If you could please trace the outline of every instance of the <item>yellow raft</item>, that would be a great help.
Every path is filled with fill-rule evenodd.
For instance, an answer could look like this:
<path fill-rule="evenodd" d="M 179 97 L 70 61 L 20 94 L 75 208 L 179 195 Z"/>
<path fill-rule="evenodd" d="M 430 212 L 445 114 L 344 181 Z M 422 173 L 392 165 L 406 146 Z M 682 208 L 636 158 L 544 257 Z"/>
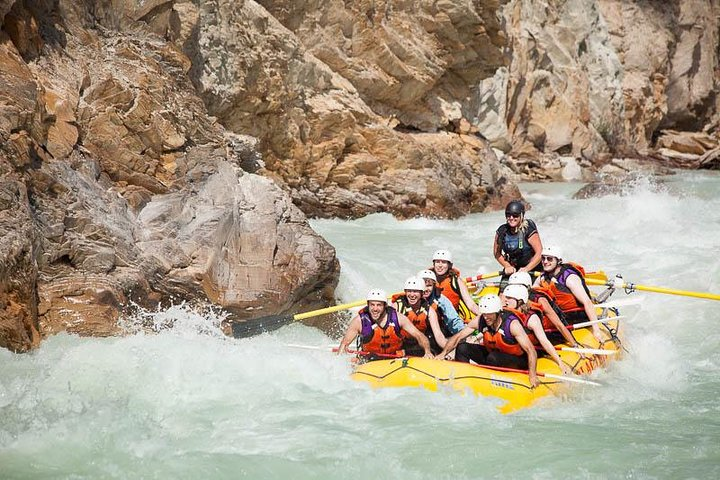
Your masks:
<path fill-rule="evenodd" d="M 469 391 L 479 395 L 499 398 L 505 402 L 499 408 L 500 412 L 505 414 L 530 406 L 539 399 L 552 394 L 556 395 L 565 392 L 569 383 L 562 380 L 540 376 L 541 385 L 535 388 L 531 388 L 527 373 L 510 372 L 471 364 L 452 361 L 410 357 L 404 358 L 373 361 L 359 365 L 351 376 L 356 380 L 367 382 L 374 387 L 423 387 L 432 391 L 450 388 L 463 392 Z M 620 320 L 609 320 L 599 325 L 606 339 L 601 343 L 596 340 L 589 327 L 571 331 L 578 342 L 588 348 L 618 351 L 613 355 L 583 355 L 569 351 L 558 351 L 559 356 L 577 375 L 586 374 L 603 365 L 608 361 L 621 356 L 622 350 L 619 334 Z M 537 373 L 563 374 L 554 361 L 548 358 L 538 358 Z M 614 316 L 615 312 L 609 312 Z"/>

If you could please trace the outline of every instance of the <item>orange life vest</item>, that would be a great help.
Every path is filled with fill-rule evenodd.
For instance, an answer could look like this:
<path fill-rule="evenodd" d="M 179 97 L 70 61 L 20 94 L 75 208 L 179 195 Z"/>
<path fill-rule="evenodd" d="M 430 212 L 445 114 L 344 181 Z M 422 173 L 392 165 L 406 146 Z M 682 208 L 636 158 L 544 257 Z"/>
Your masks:
<path fill-rule="evenodd" d="M 398 312 L 406 316 L 418 330 L 427 336 L 431 335 L 431 330 L 428 317 L 429 317 L 429 309 L 433 307 L 423 298 L 420 299 L 420 306 L 417 311 L 410 305 L 405 294 L 401 293 L 392 297 L 392 299 Z M 405 338 L 414 338 L 409 333 L 403 330 L 401 335 Z"/>
<path fill-rule="evenodd" d="M 566 285 L 567 278 L 573 274 L 577 274 L 580 278 L 584 289 L 590 296 L 590 292 L 585 282 L 585 271 L 583 267 L 575 263 L 569 262 L 560 264 L 560 269 L 557 275 L 549 275 L 544 272 L 540 279 L 539 287 L 550 293 L 551 297 L 562 311 L 566 313 L 578 311 L 584 311 L 584 307 Z"/>
<path fill-rule="evenodd" d="M 483 339 L 483 345 L 489 350 L 497 350 L 511 355 L 522 356 L 525 352 L 516 340 L 510 331 L 510 326 L 513 321 L 518 320 L 523 326 L 525 321 L 525 315 L 518 311 L 513 309 L 505 309 L 500 312 L 502 320 L 500 326 L 496 331 L 492 331 L 489 325 L 486 324 L 482 329 Z"/>
<path fill-rule="evenodd" d="M 438 282 L 437 286 L 442 294 L 446 296 L 463 320 L 465 324 L 469 323 L 474 317 L 473 313 L 465 303 L 462 298 L 459 282 L 463 281 L 460 275 L 460 271 L 455 268 L 451 268 L 442 280 Z M 432 267 L 431 270 L 435 271 Z"/>
<path fill-rule="evenodd" d="M 361 346 L 364 351 L 377 354 L 395 354 L 402 351 L 403 338 L 396 311 L 393 307 L 387 306 L 386 313 L 387 318 L 385 327 L 380 327 L 371 317 L 367 307 L 363 307 L 358 313 L 361 321 Z"/>

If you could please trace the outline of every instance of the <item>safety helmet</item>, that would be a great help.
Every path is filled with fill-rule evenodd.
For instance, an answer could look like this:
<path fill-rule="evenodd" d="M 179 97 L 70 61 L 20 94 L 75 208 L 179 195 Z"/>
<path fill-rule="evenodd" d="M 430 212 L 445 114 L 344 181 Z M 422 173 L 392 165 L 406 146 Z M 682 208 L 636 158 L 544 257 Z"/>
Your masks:
<path fill-rule="evenodd" d="M 517 284 L 512 284 L 514 285 L 509 285 L 504 289 L 503 294 L 508 298 L 512 298 L 517 300 L 521 300 L 525 303 L 527 303 L 529 296 L 527 287 L 523 285 Z"/>
<path fill-rule="evenodd" d="M 437 277 L 435 273 L 431 270 L 422 270 L 418 272 L 417 277 L 423 280 L 425 279 L 429 279 L 435 281 L 433 282 L 437 282 Z"/>
<path fill-rule="evenodd" d="M 404 290 L 414 290 L 423 291 L 425 287 L 424 280 L 414 276 L 406 279 L 404 286 Z"/>
<path fill-rule="evenodd" d="M 554 245 L 550 245 L 543 248 L 542 252 L 542 256 L 549 256 L 557 258 L 558 260 L 562 260 L 563 256 L 562 251 L 558 246 Z"/>
<path fill-rule="evenodd" d="M 371 289 L 368 293 L 366 299 L 368 301 L 379 301 L 387 303 L 387 295 L 385 291 L 381 289 Z"/>
<path fill-rule="evenodd" d="M 487 294 L 480 298 L 478 303 L 480 314 L 487 314 L 500 312 L 502 309 L 502 302 L 499 296 L 495 294 Z"/>
<path fill-rule="evenodd" d="M 433 261 L 438 260 L 443 260 L 452 263 L 452 255 L 450 251 L 442 249 L 440 249 L 435 252 L 432 259 Z"/>
<path fill-rule="evenodd" d="M 523 285 L 529 288 L 532 284 L 532 280 L 529 273 L 524 271 L 518 271 L 510 275 L 508 279 L 508 285 Z"/>
<path fill-rule="evenodd" d="M 514 214 L 523 215 L 525 212 L 525 207 L 523 203 L 519 200 L 515 200 L 510 202 L 506 205 L 505 214 Z"/>

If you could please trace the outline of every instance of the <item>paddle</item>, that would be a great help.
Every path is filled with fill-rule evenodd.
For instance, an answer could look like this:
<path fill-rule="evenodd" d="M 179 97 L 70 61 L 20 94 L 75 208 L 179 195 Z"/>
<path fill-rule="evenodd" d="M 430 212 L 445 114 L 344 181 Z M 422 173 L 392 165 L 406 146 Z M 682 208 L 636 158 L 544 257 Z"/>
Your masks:
<path fill-rule="evenodd" d="M 286 347 L 303 349 L 323 351 L 330 351 L 335 353 L 339 352 L 337 347 L 327 347 L 306 345 L 296 344 L 285 344 Z M 403 355 L 395 354 L 386 354 L 367 352 L 369 351 L 347 349 L 346 352 L 350 354 L 355 354 L 363 356 L 375 355 L 376 356 L 386 358 L 403 358 Z"/>
<path fill-rule="evenodd" d="M 604 285 L 613 287 L 626 289 L 629 293 L 636 290 L 667 294 L 691 297 L 715 300 L 720 300 L 720 295 L 716 294 L 690 291 L 678 290 L 661 287 L 657 287 L 644 285 L 640 285 L 622 281 L 619 277 L 612 280 L 604 282 L 602 280 L 586 279 L 586 283 L 589 285 Z"/>
<path fill-rule="evenodd" d="M 275 330 L 294 321 L 362 306 L 366 304 L 366 300 L 358 300 L 358 301 L 297 314 L 273 315 L 232 323 L 232 333 L 234 338 L 244 338 Z M 480 274 L 474 277 L 468 277 L 465 281 L 472 281 L 500 276 L 502 271 Z M 403 292 L 398 292 L 388 298 L 399 294 Z"/>
<path fill-rule="evenodd" d="M 579 353 L 583 354 L 600 355 L 613 355 L 619 352 L 616 350 L 594 349 L 590 348 L 570 347 L 564 347 L 559 345 L 554 348 L 560 351 L 565 351 Z"/>
<path fill-rule="evenodd" d="M 249 320 L 242 322 L 233 322 L 232 327 L 232 333 L 235 338 L 243 338 L 253 336 L 265 332 L 277 329 L 296 320 L 300 320 L 364 305 L 367 303 L 364 299 L 353 302 L 324 308 L 312 311 L 297 314 L 275 315 L 267 316 Z"/>
<path fill-rule="evenodd" d="M 556 379 L 569 382 L 576 383 L 593 385 L 597 386 L 601 386 L 601 384 L 593 381 L 579 379 L 577 378 L 554 374 L 541 372 L 536 372 L 537 376 Z M 516 369 L 510 368 L 485 365 L 481 364 L 479 367 L 500 371 L 529 374 L 529 370 Z"/>

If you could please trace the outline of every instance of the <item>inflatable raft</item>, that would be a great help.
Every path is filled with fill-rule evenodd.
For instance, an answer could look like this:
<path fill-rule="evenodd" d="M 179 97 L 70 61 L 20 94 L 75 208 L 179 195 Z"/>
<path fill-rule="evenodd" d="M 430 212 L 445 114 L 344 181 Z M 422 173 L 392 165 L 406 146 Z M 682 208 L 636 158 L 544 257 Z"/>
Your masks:
<path fill-rule="evenodd" d="M 351 375 L 353 379 L 366 382 L 376 388 L 393 387 L 422 387 L 432 391 L 452 389 L 500 399 L 504 402 L 499 407 L 500 413 L 508 413 L 530 406 L 541 398 L 566 392 L 570 382 L 554 378 L 539 376 L 540 386 L 532 388 L 527 374 L 507 371 L 478 365 L 451 361 L 410 357 L 373 361 L 359 365 Z M 616 316 L 617 312 L 603 311 L 602 315 L 611 315 L 606 322 L 599 325 L 606 339 L 601 343 L 596 340 L 589 328 L 574 330 L 573 334 L 579 343 L 588 348 L 618 351 L 612 355 L 583 355 L 570 351 L 559 351 L 559 357 L 578 375 L 587 374 L 609 361 L 621 357 L 622 347 L 619 335 L 621 319 L 613 320 L 611 316 Z M 561 375 L 562 373 L 553 360 L 543 357 L 538 357 L 537 370 L 539 374 Z"/>

